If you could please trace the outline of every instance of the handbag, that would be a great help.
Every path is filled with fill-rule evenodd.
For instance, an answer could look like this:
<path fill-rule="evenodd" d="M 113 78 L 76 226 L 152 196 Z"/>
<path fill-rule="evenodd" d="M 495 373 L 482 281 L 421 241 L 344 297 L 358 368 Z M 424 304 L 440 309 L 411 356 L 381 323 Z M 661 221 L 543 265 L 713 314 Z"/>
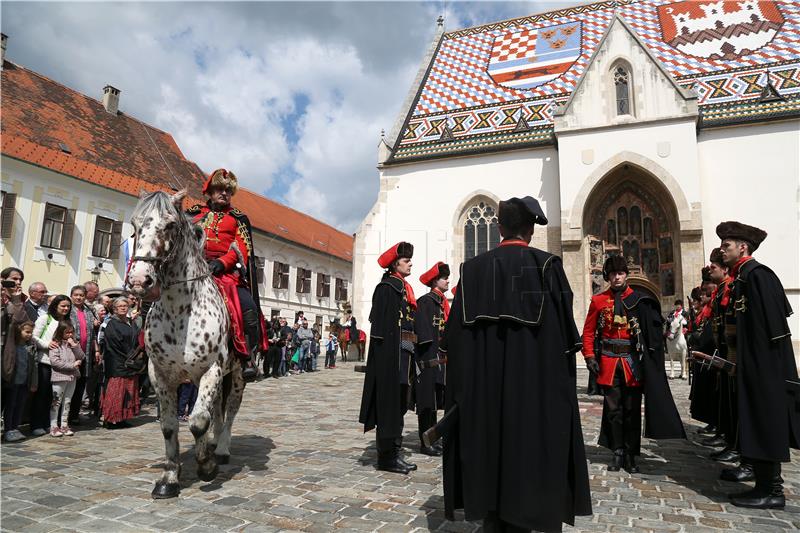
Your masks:
<path fill-rule="evenodd" d="M 142 374 L 147 371 L 148 363 L 148 357 L 144 346 L 143 337 L 143 332 L 140 332 L 135 346 L 126 357 L 124 364 L 126 368 L 137 374 Z"/>

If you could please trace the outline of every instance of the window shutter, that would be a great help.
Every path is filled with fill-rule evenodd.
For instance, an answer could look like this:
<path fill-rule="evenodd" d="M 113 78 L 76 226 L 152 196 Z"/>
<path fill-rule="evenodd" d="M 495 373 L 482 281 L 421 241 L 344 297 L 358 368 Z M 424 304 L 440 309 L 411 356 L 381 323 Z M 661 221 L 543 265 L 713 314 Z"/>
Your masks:
<path fill-rule="evenodd" d="M 266 262 L 265 263 L 265 258 L 256 256 L 255 258 L 256 272 L 256 281 L 259 285 L 264 283 L 264 270 Z"/>
<path fill-rule="evenodd" d="M 112 226 L 112 230 L 110 246 L 110 250 L 109 259 L 118 259 L 120 254 L 121 242 L 121 237 L 123 229 L 123 222 L 119 221 L 114 221 Z"/>
<path fill-rule="evenodd" d="M 74 209 L 66 209 L 66 218 L 63 229 L 61 250 L 71 250 L 74 231 L 76 210 Z"/>
<path fill-rule="evenodd" d="M 296 292 L 301 293 L 303 292 L 302 275 L 303 269 L 299 267 L 296 270 Z"/>
<path fill-rule="evenodd" d="M 273 263 L 273 274 L 272 287 L 276 289 L 280 288 L 281 280 L 281 276 L 282 264 L 277 261 Z"/>
<path fill-rule="evenodd" d="M 0 230 L 0 238 L 7 239 L 12 236 L 16 199 L 17 195 L 14 193 L 5 193 L 4 195 L 2 209 L 2 219 L 0 223 L 3 226 Z"/>
<path fill-rule="evenodd" d="M 322 274 L 318 273 L 317 276 L 317 287 L 316 291 L 317 297 L 323 297 L 323 281 Z"/>

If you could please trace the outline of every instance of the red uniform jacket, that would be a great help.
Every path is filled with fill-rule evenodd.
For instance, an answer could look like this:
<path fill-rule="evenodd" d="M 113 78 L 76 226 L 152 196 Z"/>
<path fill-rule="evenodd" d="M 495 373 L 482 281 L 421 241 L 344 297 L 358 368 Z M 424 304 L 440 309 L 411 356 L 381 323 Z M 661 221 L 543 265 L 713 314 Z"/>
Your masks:
<path fill-rule="evenodd" d="M 240 262 L 243 266 L 247 266 L 249 257 L 251 253 L 251 245 L 249 232 L 245 221 L 238 210 L 231 208 L 220 211 L 213 211 L 206 205 L 196 205 L 189 212 L 192 216 L 192 222 L 204 229 L 206 236 L 205 254 L 207 260 L 219 259 L 225 267 L 225 274 L 231 274 L 236 272 L 236 264 Z M 241 261 L 230 245 L 235 241 L 242 256 Z M 248 285 L 244 280 L 240 280 L 240 285 Z"/>
<path fill-rule="evenodd" d="M 613 324 L 614 306 L 614 298 L 610 289 L 592 297 L 583 330 L 582 341 L 582 352 L 585 358 L 596 357 L 595 350 L 595 342 L 597 334 L 601 335 L 601 339 L 630 339 L 629 324 L 617 325 Z M 599 358 L 600 372 L 597 381 L 598 385 L 611 386 L 613 382 L 613 377 L 618 364 L 622 364 L 627 386 L 636 387 L 642 385 L 634 378 L 629 363 L 622 357 L 608 357 L 602 356 Z M 634 291 L 629 286 L 622 294 L 623 299 L 628 296 Z M 598 329 L 598 320 L 602 326 Z"/>

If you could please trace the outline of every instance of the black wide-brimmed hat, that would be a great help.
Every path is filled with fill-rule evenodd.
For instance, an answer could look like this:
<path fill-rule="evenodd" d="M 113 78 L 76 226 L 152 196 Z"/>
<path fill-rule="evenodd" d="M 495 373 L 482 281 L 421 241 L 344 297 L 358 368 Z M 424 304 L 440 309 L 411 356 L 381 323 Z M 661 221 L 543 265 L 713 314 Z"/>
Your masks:
<path fill-rule="evenodd" d="M 629 269 L 625 258 L 619 255 L 615 255 L 607 258 L 603 266 L 603 279 L 607 281 L 609 277 L 612 272 L 624 272 L 629 273 Z"/>
<path fill-rule="evenodd" d="M 756 227 L 733 221 L 727 221 L 719 224 L 716 229 L 717 236 L 722 240 L 729 239 L 739 240 L 748 242 L 751 246 L 750 253 L 754 252 L 767 237 L 767 232 Z"/>
<path fill-rule="evenodd" d="M 522 198 L 513 197 L 505 201 L 500 201 L 498 212 L 498 221 L 500 225 L 509 228 L 514 228 L 524 223 L 531 224 L 547 225 L 548 221 L 538 201 L 529 195 Z"/>

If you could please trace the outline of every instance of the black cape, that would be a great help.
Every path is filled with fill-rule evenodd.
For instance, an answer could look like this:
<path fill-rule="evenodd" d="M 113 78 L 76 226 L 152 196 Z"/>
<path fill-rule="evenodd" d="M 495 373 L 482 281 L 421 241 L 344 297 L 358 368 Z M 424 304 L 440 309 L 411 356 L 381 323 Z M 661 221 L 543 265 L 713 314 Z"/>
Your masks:
<path fill-rule="evenodd" d="M 670 390 L 665 369 L 664 345 L 662 337 L 663 321 L 659 304 L 653 299 L 635 291 L 622 300 L 629 320 L 634 319 L 638 322 L 640 335 L 631 334 L 631 341 L 634 353 L 641 354 L 641 364 L 644 381 L 643 385 L 644 401 L 644 436 L 653 439 L 667 439 L 686 438 L 684 427 Z M 603 423 L 598 443 L 604 447 L 611 448 Z M 637 449 L 633 454 L 638 455 Z"/>
<path fill-rule="evenodd" d="M 417 341 L 415 357 L 418 362 L 433 360 L 439 358 L 440 330 L 439 323 L 444 320 L 444 313 L 441 307 L 441 297 L 432 291 L 418 298 L 414 324 Z M 416 377 L 413 394 L 415 404 L 418 413 L 425 409 L 431 409 L 436 410 L 444 408 L 443 387 L 445 383 L 445 368 L 440 366 L 422 368 Z"/>
<path fill-rule="evenodd" d="M 403 427 L 403 417 L 408 403 L 402 397 L 400 381 L 400 328 L 398 317 L 404 304 L 404 286 L 402 280 L 385 274 L 373 293 L 372 306 L 369 319 L 371 324 L 369 350 L 359 418 L 359 422 L 363 424 L 365 432 L 377 427 L 378 438 L 395 438 L 402 437 Z"/>
<path fill-rule="evenodd" d="M 744 457 L 768 461 L 789 462 L 789 448 L 800 448 L 800 416 L 797 411 L 795 393 L 787 390 L 786 380 L 798 380 L 787 317 L 791 315 L 792 311 L 780 281 L 773 271 L 753 259 L 743 264 L 733 285 L 731 305 L 735 306 L 736 326 L 738 405 L 741 452 Z"/>
<path fill-rule="evenodd" d="M 572 293 L 559 257 L 528 247 L 502 246 L 471 259 L 462 265 L 459 286 L 447 324 L 443 345 L 448 354 L 446 409 L 457 405 L 460 413 L 457 428 L 445 438 L 444 487 L 446 517 L 452 519 L 455 509 L 464 508 L 466 520 L 478 520 L 495 510 L 502 520 L 522 528 L 548 531 L 561 529 L 563 523 L 574 524 L 574 516 L 592 514 L 587 467 L 577 397 L 575 353 L 580 349 L 580 339 L 572 313 Z"/>
<path fill-rule="evenodd" d="M 691 364 L 692 381 L 690 395 L 690 413 L 693 419 L 716 426 L 719 421 L 719 397 L 718 382 L 719 376 L 717 370 L 693 361 L 692 360 Z M 694 330 L 687 339 L 688 350 L 697 350 L 707 354 L 713 354 L 715 347 L 711 322 L 714 318 L 710 318 L 699 326 L 695 325 Z"/>

